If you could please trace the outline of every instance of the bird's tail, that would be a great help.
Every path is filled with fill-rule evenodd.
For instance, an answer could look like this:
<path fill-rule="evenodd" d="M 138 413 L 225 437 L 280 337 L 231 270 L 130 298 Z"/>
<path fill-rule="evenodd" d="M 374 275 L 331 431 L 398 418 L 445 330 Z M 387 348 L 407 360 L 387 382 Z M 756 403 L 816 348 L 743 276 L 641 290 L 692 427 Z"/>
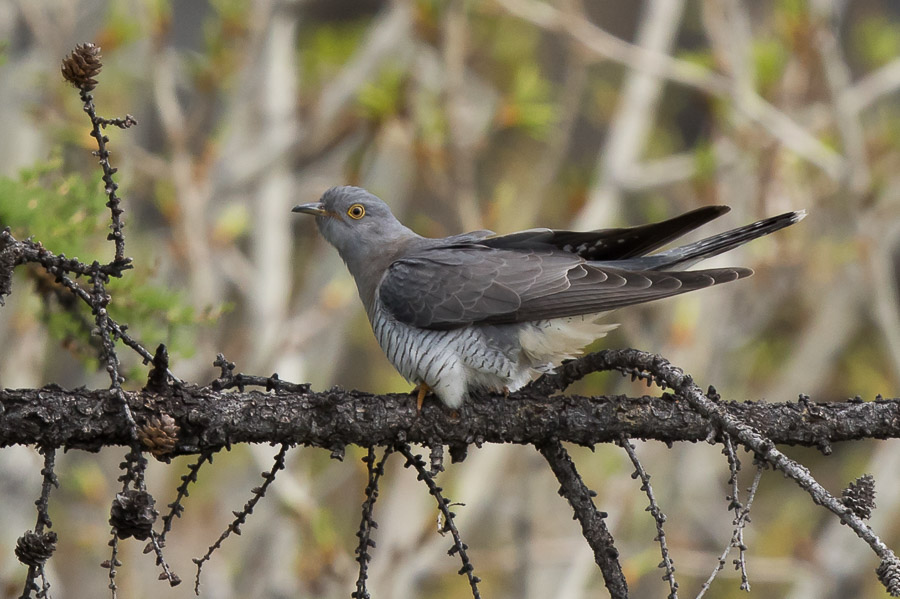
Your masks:
<path fill-rule="evenodd" d="M 637 270 L 667 270 L 688 268 L 700 261 L 723 253 L 752 240 L 769 234 L 796 223 L 806 216 L 805 209 L 772 217 L 682 246 L 651 255 L 616 262 L 616 267 Z"/>

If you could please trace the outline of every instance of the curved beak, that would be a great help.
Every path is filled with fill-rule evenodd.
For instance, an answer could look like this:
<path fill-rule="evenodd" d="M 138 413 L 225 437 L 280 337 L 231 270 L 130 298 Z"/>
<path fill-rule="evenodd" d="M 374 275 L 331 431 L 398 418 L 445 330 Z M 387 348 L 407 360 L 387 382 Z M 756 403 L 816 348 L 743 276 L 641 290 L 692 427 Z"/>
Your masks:
<path fill-rule="evenodd" d="M 314 202 L 305 204 L 297 205 L 292 208 L 292 212 L 310 214 L 316 216 L 324 216 L 328 214 L 321 202 Z"/>

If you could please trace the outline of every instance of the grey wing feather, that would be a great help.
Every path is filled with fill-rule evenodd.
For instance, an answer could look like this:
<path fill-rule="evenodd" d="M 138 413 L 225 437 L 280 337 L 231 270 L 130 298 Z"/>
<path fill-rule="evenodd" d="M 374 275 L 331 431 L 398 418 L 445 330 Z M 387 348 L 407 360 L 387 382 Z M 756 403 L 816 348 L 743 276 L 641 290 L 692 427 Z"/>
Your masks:
<path fill-rule="evenodd" d="M 678 294 L 749 275 L 753 271 L 738 268 L 683 272 L 638 272 L 594 265 L 573 254 L 555 249 L 503 250 L 474 245 L 465 247 L 435 248 L 395 261 L 388 269 L 379 287 L 379 297 L 384 307 L 399 321 L 422 328 L 445 329 L 476 323 L 502 324 L 595 313 Z"/>
<path fill-rule="evenodd" d="M 575 254 L 587 260 L 595 261 L 616 260 L 644 255 L 728 212 L 730 208 L 726 206 L 706 206 L 661 222 L 653 223 L 626 228 L 603 229 L 585 232 L 547 229 L 533 229 L 505 235 L 487 238 L 480 242 L 487 246 L 502 249 L 518 249 L 550 246 Z"/>

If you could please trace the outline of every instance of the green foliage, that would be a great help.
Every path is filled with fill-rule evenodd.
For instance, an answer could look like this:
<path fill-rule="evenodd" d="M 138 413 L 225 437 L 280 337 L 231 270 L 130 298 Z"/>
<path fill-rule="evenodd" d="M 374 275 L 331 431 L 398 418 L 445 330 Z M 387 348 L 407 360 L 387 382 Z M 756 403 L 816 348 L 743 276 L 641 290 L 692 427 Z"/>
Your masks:
<path fill-rule="evenodd" d="M 227 20 L 246 20 L 252 3 L 248 0 L 211 0 L 210 4 L 220 18 Z"/>
<path fill-rule="evenodd" d="M 359 110 L 366 119 L 376 122 L 381 122 L 399 113 L 403 104 L 403 96 L 408 73 L 396 65 L 392 65 L 383 68 L 376 79 L 362 88 L 357 97 L 357 102 Z"/>
<path fill-rule="evenodd" d="M 789 56 L 787 48 L 777 39 L 762 39 L 754 41 L 751 49 L 755 78 L 755 86 L 763 95 L 767 95 L 777 84 L 782 78 Z"/>
<path fill-rule="evenodd" d="M 541 35 L 539 30 L 518 19 L 499 19 L 489 14 L 472 20 L 472 37 L 476 47 L 483 48 L 496 64 L 499 74 L 514 72 L 515 68 L 527 62 L 535 63 L 537 58 L 537 50 L 540 43 Z"/>
<path fill-rule="evenodd" d="M 619 78 L 609 76 L 598 69 L 590 70 L 588 82 L 588 109 L 584 115 L 592 124 L 599 128 L 606 128 L 609 122 L 613 117 L 618 106 L 620 96 L 621 82 Z"/>
<path fill-rule="evenodd" d="M 357 48 L 369 25 L 369 20 L 357 20 L 355 21 L 322 24 L 300 36 L 299 41 L 301 76 L 305 88 L 318 89 L 326 81 L 334 77 L 353 55 Z"/>
<path fill-rule="evenodd" d="M 415 94 L 414 99 L 415 122 L 417 127 L 417 136 L 426 147 L 439 148 L 445 144 L 448 126 L 446 114 L 441 105 L 439 95 L 425 90 L 419 90 L 419 93 Z"/>
<path fill-rule="evenodd" d="M 0 176 L 0 226 L 10 226 L 14 235 L 20 238 L 32 236 L 38 240 L 51 244 L 54 253 L 64 253 L 70 257 L 79 256 L 90 262 L 90 258 L 98 248 L 99 243 L 89 244 L 89 240 L 106 240 L 104 230 L 106 218 L 102 192 L 99 182 L 93 183 L 76 174 L 64 175 L 61 170 L 62 161 L 57 158 L 21 171 L 18 180 Z"/>
<path fill-rule="evenodd" d="M 717 170 L 718 163 L 714 147 L 708 143 L 700 143 L 693 149 L 694 161 L 696 168 L 695 179 L 699 181 L 713 181 Z"/>
<path fill-rule="evenodd" d="M 864 19 L 853 28 L 852 39 L 856 51 L 869 68 L 876 68 L 886 64 L 900 55 L 900 23 L 891 20 L 883 15 L 876 17 L 871 17 Z"/>
<path fill-rule="evenodd" d="M 250 6 L 249 0 L 214 0 L 210 4 L 214 10 L 212 15 L 203 22 L 203 36 L 206 48 L 205 52 L 191 55 L 189 64 L 198 89 L 202 91 L 230 86 L 234 73 L 247 58 L 245 44 L 249 32 L 247 16 Z"/>
<path fill-rule="evenodd" d="M 777 13 L 784 17 L 797 18 L 805 18 L 808 12 L 807 7 L 807 0 L 780 0 L 777 3 L 775 8 Z"/>
<path fill-rule="evenodd" d="M 536 139 L 543 139 L 558 119 L 550 82 L 542 74 L 538 52 L 541 40 L 540 31 L 517 19 L 501 19 L 488 12 L 479 12 L 484 6 L 475 3 L 471 20 L 470 38 L 473 66 L 494 82 L 504 95 L 504 100 L 498 116 L 498 123 L 501 128 L 518 128 Z"/>
<path fill-rule="evenodd" d="M 43 243 L 54 253 L 79 258 L 84 262 L 107 261 L 113 249 L 106 239 L 108 215 L 100 182 L 92 182 L 77 174 L 63 174 L 61 160 L 54 159 L 21 171 L 18 178 L 0 177 L 0 226 L 9 226 L 17 238 L 31 237 Z M 116 320 L 129 326 L 129 331 L 151 350 L 160 342 L 165 342 L 174 356 L 190 354 L 195 324 L 213 321 L 222 310 L 198 315 L 181 294 L 154 282 L 146 269 L 134 269 L 126 272 L 124 278 L 111 280 L 107 288 L 113 299 L 109 307 L 110 315 Z M 87 307 L 76 301 L 64 310 L 54 304 L 46 304 L 39 316 L 53 336 L 71 349 L 90 366 L 97 365 L 90 335 L 93 319 Z M 46 290 L 56 284 L 37 267 L 28 272 L 39 288 Z M 68 290 L 62 290 L 62 297 L 69 297 Z"/>
<path fill-rule="evenodd" d="M 506 111 L 509 117 L 505 122 L 521 128 L 530 135 L 538 139 L 544 138 L 557 120 L 556 108 L 551 99 L 551 87 L 548 81 L 542 76 L 538 66 L 529 62 L 519 66 L 515 73 L 511 92 Z"/>
<path fill-rule="evenodd" d="M 100 44 L 104 51 L 109 51 L 116 47 L 128 44 L 139 39 L 142 34 L 142 28 L 140 23 L 134 19 L 133 8 L 132 4 L 121 0 L 117 0 L 109 4 L 103 30 L 99 36 Z"/>
<path fill-rule="evenodd" d="M 698 49 L 694 50 L 684 50 L 676 53 L 677 58 L 704 68 L 712 70 L 715 68 L 715 59 L 712 53 L 709 49 Z"/>

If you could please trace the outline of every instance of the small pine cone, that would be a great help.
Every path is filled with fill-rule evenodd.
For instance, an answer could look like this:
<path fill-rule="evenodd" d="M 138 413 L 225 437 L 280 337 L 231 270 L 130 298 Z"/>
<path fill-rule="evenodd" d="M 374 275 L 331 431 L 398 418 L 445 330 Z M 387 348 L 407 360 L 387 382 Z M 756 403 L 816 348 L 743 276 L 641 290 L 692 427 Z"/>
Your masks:
<path fill-rule="evenodd" d="M 879 581 L 883 584 L 885 588 L 892 597 L 900 597 L 900 562 L 895 558 L 892 560 L 883 560 L 876 571 Z"/>
<path fill-rule="evenodd" d="M 152 531 L 152 527 L 158 515 L 155 509 L 155 501 L 149 492 L 130 489 L 116 495 L 111 508 L 109 523 L 114 529 L 119 538 L 123 539 L 131 537 L 141 541 L 146 540 Z"/>
<path fill-rule="evenodd" d="M 96 86 L 98 82 L 94 78 L 99 74 L 102 68 L 100 47 L 90 42 L 78 45 L 62 62 L 61 72 L 66 81 L 85 92 L 91 92 Z"/>
<path fill-rule="evenodd" d="M 138 430 L 138 436 L 143 445 L 148 448 L 151 454 L 158 458 L 170 453 L 173 451 L 177 444 L 180 428 L 175 421 L 170 415 L 164 413 L 159 416 L 150 416 L 142 426 Z"/>
<path fill-rule="evenodd" d="M 16 544 L 15 553 L 20 562 L 28 566 L 38 567 L 44 564 L 52 555 L 56 549 L 57 535 L 55 532 L 51 531 L 43 533 L 37 533 L 29 530 L 18 539 Z"/>
<path fill-rule="evenodd" d="M 868 519 L 875 508 L 875 483 L 874 478 L 869 474 L 860 477 L 850 484 L 842 493 L 841 501 L 846 506 L 855 514 L 862 519 Z"/>

